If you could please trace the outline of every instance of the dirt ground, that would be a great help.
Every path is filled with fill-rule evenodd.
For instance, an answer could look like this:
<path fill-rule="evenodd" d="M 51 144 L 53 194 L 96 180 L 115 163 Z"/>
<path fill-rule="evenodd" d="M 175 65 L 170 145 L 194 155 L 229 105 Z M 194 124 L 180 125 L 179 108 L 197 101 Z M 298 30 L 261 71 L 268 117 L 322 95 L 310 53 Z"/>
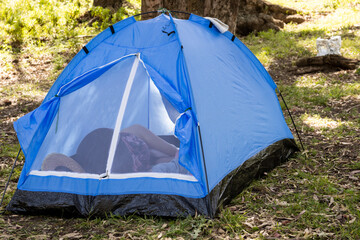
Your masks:
<path fill-rule="evenodd" d="M 298 125 L 298 129 L 306 149 L 304 154 L 312 160 L 305 165 L 299 160 L 293 159 L 276 169 L 274 179 L 280 179 L 289 185 L 288 189 L 296 192 L 307 191 L 306 186 L 297 185 L 291 180 L 284 180 L 287 176 L 280 170 L 297 169 L 315 175 L 321 175 L 325 168 L 327 177 L 341 190 L 336 194 L 341 195 L 348 189 L 352 189 L 354 196 L 359 196 L 360 188 L 359 176 L 360 171 L 359 160 L 360 133 L 356 125 L 353 132 L 350 128 L 345 128 L 334 134 L 327 134 L 326 129 L 310 128 L 300 119 L 304 113 L 313 113 L 342 122 L 359 122 L 360 98 L 352 95 L 339 98 L 331 98 L 324 104 L 311 102 L 304 106 L 300 104 L 290 105 L 290 110 Z M 14 67 L 9 70 L 1 70 L 0 79 L 0 86 L 3 90 L 0 94 L 0 123 L 1 145 L 6 146 L 13 146 L 17 148 L 17 139 L 12 125 L 14 120 L 39 106 L 51 84 L 52 61 L 50 56 L 43 56 L 39 58 L 27 55 L 22 55 L 12 61 Z M 74 218 L 63 216 L 27 216 L 12 214 L 5 214 L 0 219 L 1 239 L 47 239 L 52 238 L 69 239 L 92 238 L 107 238 L 144 239 L 128 231 L 133 228 L 138 229 L 139 219 L 134 220 L 121 218 L 114 224 L 110 220 Z M 239 234 L 223 228 L 221 216 L 213 232 L 201 227 L 199 238 L 223 239 L 241 236 L 248 239 L 257 238 L 273 239 L 290 238 L 300 239 L 315 235 L 305 235 L 306 231 L 318 231 L 296 224 L 292 227 L 274 231 L 276 224 L 293 226 L 289 223 L 298 221 L 303 212 L 296 216 L 292 215 L 285 217 L 270 213 L 266 214 L 260 211 L 253 211 L 249 205 L 243 200 L 248 195 L 255 196 L 260 202 L 279 198 L 279 192 L 283 190 L 268 184 L 264 187 L 252 186 L 242 196 L 227 207 L 233 214 L 243 214 L 247 217 Z M 270 65 L 268 71 L 282 90 L 284 97 L 292 103 L 296 101 L 286 90 L 289 86 L 294 88 L 300 76 L 290 73 L 291 63 L 294 59 L 282 59 Z M 319 189 L 319 193 L 310 196 L 329 205 L 329 212 L 333 212 L 330 223 L 336 228 L 349 222 L 360 221 L 346 207 L 345 203 L 335 202 L 333 196 L 322 194 Z M 315 79 L 327 78 L 326 84 L 332 85 L 339 83 L 355 83 L 359 81 L 359 76 L 354 70 L 344 70 L 326 73 L 313 73 L 305 76 Z M 3 148 L 0 157 L 1 170 L 9 169 L 13 162 L 15 150 L 9 151 Z M 151 223 L 158 239 L 165 238 L 158 233 L 172 229 L 167 225 L 163 228 L 156 225 L 168 220 L 158 219 L 156 224 Z M 331 238 L 337 238 L 331 231 L 323 232 L 319 231 L 316 236 L 320 236 L 324 239 Z M 11 179 L 9 193 L 13 193 L 16 187 L 17 177 Z M 1 185 L 4 186 L 9 170 L 2 173 Z M 260 226 L 258 230 L 248 230 L 246 224 Z M 23 161 L 22 158 L 16 169 L 18 177 Z M 352 206 L 360 211 L 359 203 Z M 268 177 L 264 176 L 261 181 L 267 181 Z M 187 239 L 185 234 L 184 238 L 180 236 L 176 239 Z M 149 223 L 144 223 L 145 228 Z M 293 127 L 289 124 L 294 133 Z"/>

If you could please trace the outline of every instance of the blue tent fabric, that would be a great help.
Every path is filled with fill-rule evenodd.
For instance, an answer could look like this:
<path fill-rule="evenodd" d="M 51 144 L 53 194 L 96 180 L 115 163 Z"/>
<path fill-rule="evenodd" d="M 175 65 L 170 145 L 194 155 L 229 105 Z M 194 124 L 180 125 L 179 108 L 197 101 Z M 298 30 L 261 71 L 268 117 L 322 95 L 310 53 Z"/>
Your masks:
<path fill-rule="evenodd" d="M 51 99 L 40 107 L 29 114 L 31 120 L 29 122 L 27 117 L 19 119 L 15 124 L 17 126 L 22 125 L 24 129 L 19 130 L 25 133 L 24 128 L 32 130 L 31 124 L 32 125 L 38 125 L 45 129 L 42 131 L 37 131 L 37 135 L 32 131 L 28 134 L 34 134 L 32 141 L 36 143 L 36 146 L 40 146 L 48 130 L 49 123 L 54 120 L 60 98 L 73 92 L 87 84 L 98 77 L 117 63 L 123 59 L 118 59 L 106 65 L 91 70 L 69 82 L 61 87 L 55 97 Z M 187 160 L 191 157 L 196 158 L 196 153 L 188 153 L 191 149 L 190 145 L 190 141 L 193 130 L 194 121 L 193 121 L 191 116 L 187 113 L 180 116 L 177 125 L 177 129 L 176 133 L 179 138 L 181 143 L 180 148 L 180 159 L 184 159 L 181 155 L 188 155 Z M 174 96 L 167 99 L 180 111 L 185 110 L 187 105 L 184 104 L 180 96 L 154 71 L 149 71 L 156 77 L 152 78 L 162 92 L 169 93 L 164 96 Z M 44 186 L 43 190 L 48 190 L 57 191 L 57 189 L 51 181 L 45 180 L 43 184 L 35 184 L 31 182 L 37 179 L 42 180 L 33 176 L 28 176 L 29 179 L 35 178 L 26 182 L 29 184 L 20 185 L 23 181 L 24 176 L 23 174 L 30 171 L 30 167 L 35 158 L 35 154 L 28 156 L 27 157 L 27 162 L 23 172 L 22 177 L 19 182 L 19 189 L 28 190 L 33 189 L 36 185 Z M 66 191 L 69 191 L 73 193 L 80 193 L 86 195 L 94 195 L 105 194 L 101 192 L 97 192 L 98 186 L 83 188 L 83 191 L 78 192 L 79 184 L 66 184 L 64 183 L 59 185 L 58 191 L 64 191 L 63 184 L 70 186 Z M 187 164 L 193 164 L 191 168 L 187 167 L 189 171 L 193 172 L 195 177 L 200 178 L 200 174 L 195 162 L 190 162 Z M 142 191 L 152 191 L 150 187 L 147 187 L 144 183 L 140 185 L 146 190 L 142 190 L 138 187 L 139 194 Z M 124 189 L 118 189 L 114 192 L 106 192 L 109 194 L 118 194 L 124 192 Z M 41 115 L 37 118 L 43 118 L 42 120 L 35 121 L 33 115 Z M 185 193 L 179 195 L 187 196 L 190 192 L 188 191 Z M 203 194 L 202 188 L 197 194 Z M 172 188 L 172 190 L 176 190 L 180 188 Z M 73 183 L 78 181 L 76 178 Z M 35 153 L 38 151 L 33 151 L 31 153 Z M 149 182 L 147 179 L 143 182 Z M 31 125 L 30 126 L 25 126 L 25 124 Z M 159 187 L 158 191 L 162 191 Z M 53 104 L 46 104 L 50 102 Z"/>
<path fill-rule="evenodd" d="M 52 86 L 40 107 L 16 121 L 14 127 L 26 159 L 18 184 L 18 190 L 9 206 L 10 211 L 32 211 L 37 208 L 61 208 L 60 205 L 68 205 L 76 208 L 81 215 L 92 214 L 85 209 L 95 209 L 105 198 L 112 203 L 109 208 L 98 213 L 110 211 L 123 214 L 130 213 L 136 209 L 141 213 L 171 216 L 200 213 L 211 216 L 215 213 L 222 198 L 227 198 L 221 193 L 230 188 L 228 179 L 239 179 L 239 171 L 250 161 L 255 161 L 258 166 L 277 157 L 280 163 L 285 160 L 297 149 L 292 134 L 287 126 L 275 92 L 277 87 L 265 69 L 249 49 L 229 32 L 222 34 L 215 28 L 209 28 L 209 20 L 192 14 L 188 20 L 178 19 L 163 14 L 153 19 L 138 22 L 132 17 L 113 25 L 114 33 L 108 28 L 86 44 L 87 51 L 81 50 L 63 71 Z M 125 124 L 138 124 L 146 120 L 149 126 L 150 117 L 146 106 L 146 99 L 150 99 L 150 86 L 154 85 L 156 89 L 151 96 L 155 97 L 159 94 L 169 102 L 176 111 L 180 114 L 174 125 L 174 134 L 180 142 L 178 163 L 192 174 L 188 176 L 158 175 L 144 174 L 134 177 L 123 175 L 115 177 L 106 177 L 90 175 L 71 175 L 44 174 L 41 168 L 42 157 L 51 147 L 44 146 L 52 142 L 51 137 L 61 139 L 56 133 L 59 122 L 63 122 L 63 112 L 67 112 L 69 122 L 73 121 L 71 112 L 76 110 L 72 106 L 84 104 L 80 92 L 86 89 L 99 89 L 99 94 L 103 91 L 101 81 L 107 81 L 107 84 L 120 84 L 118 98 L 126 94 L 126 88 L 130 89 L 129 101 L 135 101 L 137 93 L 144 112 L 125 110 Z M 81 201 L 69 200 L 69 196 L 86 198 L 94 197 L 93 205 Z M 161 210 L 154 200 L 168 200 L 168 210 Z M 113 122 L 107 127 L 116 128 L 116 113 L 112 112 L 106 121 Z M 52 198 L 59 197 L 59 206 L 55 205 L 43 199 L 44 194 Z M 116 69 L 124 65 L 123 76 L 117 76 Z M 70 99 L 76 100 L 65 109 L 61 105 Z M 140 195 L 147 199 L 142 205 L 136 202 Z M 134 67 L 135 73 L 132 85 L 127 85 L 133 71 Z M 90 107 L 81 114 L 93 118 L 94 114 L 89 114 Z M 97 125 L 80 119 L 81 115 L 77 115 L 81 124 Z M 71 146 L 65 152 L 69 153 L 74 152 L 75 147 Z M 165 116 L 158 124 L 166 121 Z M 136 65 L 137 58 L 141 63 Z M 74 128 L 82 128 L 75 124 Z M 260 169 L 253 173 L 258 174 Z"/>
<path fill-rule="evenodd" d="M 43 104 L 38 108 L 30 113 L 26 115 L 14 123 L 14 128 L 17 134 L 21 147 L 26 159 L 25 163 L 18 182 L 19 187 L 25 180 L 26 176 L 30 170 L 31 164 L 32 163 L 31 159 L 33 159 L 39 149 L 44 138 L 44 132 L 47 132 L 53 120 L 59 106 L 59 99 L 55 97 Z M 31 151 L 28 151 L 30 147 Z"/>
<path fill-rule="evenodd" d="M 273 81 L 269 82 L 267 76 L 258 70 L 259 66 L 253 61 L 245 61 L 248 52 L 234 44 L 229 44 L 230 40 L 216 30 L 209 31 L 195 22 L 180 20 L 177 29 L 181 38 L 187 63 L 196 105 L 196 114 L 203 130 L 205 158 L 209 167 L 209 184 L 211 189 L 231 171 L 253 155 L 271 144 L 284 138 L 293 138 L 287 126 L 275 93 Z M 224 160 L 226 164 L 218 165 L 217 161 L 219 157 Z M 227 69 L 219 72 L 218 69 Z M 232 142 L 238 143 L 235 147 Z M 193 38 L 194 34 L 198 37 Z M 231 155 L 237 158 L 230 157 Z"/>

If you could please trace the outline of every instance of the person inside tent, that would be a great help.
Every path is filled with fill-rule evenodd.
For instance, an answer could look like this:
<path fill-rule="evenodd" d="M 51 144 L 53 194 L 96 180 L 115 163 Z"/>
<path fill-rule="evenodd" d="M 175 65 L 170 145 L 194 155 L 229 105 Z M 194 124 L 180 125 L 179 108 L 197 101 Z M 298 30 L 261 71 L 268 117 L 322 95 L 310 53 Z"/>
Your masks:
<path fill-rule="evenodd" d="M 151 132 L 151 131 L 139 125 L 133 125 L 122 130 L 119 136 L 115 152 L 114 160 L 111 169 L 111 173 L 155 172 L 166 173 L 171 173 L 190 174 L 186 169 L 179 164 L 178 159 L 179 149 Z M 61 171 L 87 173 L 101 174 L 106 172 L 106 166 L 113 133 L 113 129 L 105 128 L 99 128 L 86 135 L 79 145 L 75 154 L 69 157 L 60 153 L 52 153 L 46 156 L 41 167 L 41 171 Z"/>

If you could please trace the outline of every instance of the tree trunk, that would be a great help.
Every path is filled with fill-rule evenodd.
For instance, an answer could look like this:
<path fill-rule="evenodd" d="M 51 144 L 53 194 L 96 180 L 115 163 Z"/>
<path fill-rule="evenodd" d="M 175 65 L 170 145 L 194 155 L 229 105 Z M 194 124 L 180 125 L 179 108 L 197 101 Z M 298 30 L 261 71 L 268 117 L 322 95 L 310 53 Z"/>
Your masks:
<path fill-rule="evenodd" d="M 122 5 L 123 4 L 123 0 L 94 0 L 93 2 L 93 6 L 100 6 L 104 8 L 108 8 L 113 11 L 117 11 Z"/>
<path fill-rule="evenodd" d="M 219 19 L 225 23 L 229 25 L 229 30 L 234 32 L 236 28 L 236 23 L 239 6 L 239 0 L 142 0 L 141 10 L 144 14 L 144 12 L 153 11 L 157 10 L 161 8 L 165 8 L 172 11 L 182 11 L 196 14 L 202 16 L 206 16 L 215 17 Z M 147 19 L 152 17 L 155 15 L 143 15 L 141 19 Z M 184 18 L 183 14 L 176 14 L 175 13 L 176 17 Z"/>
<path fill-rule="evenodd" d="M 293 9 L 269 3 L 264 0 L 142 0 L 141 9 L 142 13 L 156 10 L 163 8 L 174 11 L 182 11 L 196 14 L 202 16 L 208 16 L 217 18 L 229 25 L 229 29 L 230 31 L 239 35 L 246 35 L 252 32 L 264 31 L 269 29 L 273 29 L 277 31 L 284 26 L 285 23 L 293 22 L 298 23 L 305 21 L 303 17 L 297 14 L 297 11 Z M 148 14 L 142 16 L 142 19 L 147 19 L 156 16 L 156 14 Z M 185 18 L 182 14 L 177 14 L 176 17 Z"/>

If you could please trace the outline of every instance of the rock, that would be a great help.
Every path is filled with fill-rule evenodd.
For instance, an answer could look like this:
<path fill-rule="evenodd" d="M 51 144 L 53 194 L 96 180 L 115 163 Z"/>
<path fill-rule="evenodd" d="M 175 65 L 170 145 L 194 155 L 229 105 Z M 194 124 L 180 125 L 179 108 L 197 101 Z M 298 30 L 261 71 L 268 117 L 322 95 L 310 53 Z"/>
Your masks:
<path fill-rule="evenodd" d="M 302 16 L 298 14 L 294 14 L 296 15 L 291 15 L 287 16 L 284 20 L 285 23 L 289 23 L 291 22 L 295 23 L 300 24 L 304 22 L 305 22 L 305 18 Z"/>
<path fill-rule="evenodd" d="M 274 24 L 280 28 L 284 28 L 284 24 L 285 25 L 283 21 L 276 19 L 274 19 Z"/>
<path fill-rule="evenodd" d="M 264 24 L 261 30 L 263 31 L 267 31 L 269 29 L 273 29 L 275 31 L 279 31 L 281 30 L 279 26 L 278 26 L 273 23 L 269 22 L 265 24 Z"/>
<path fill-rule="evenodd" d="M 277 19 L 283 21 L 286 19 L 286 15 L 283 13 L 273 13 L 272 16 Z"/>
<path fill-rule="evenodd" d="M 289 14 L 296 14 L 297 10 L 291 8 L 285 7 L 275 4 L 267 3 L 266 1 L 264 2 L 268 4 L 269 5 L 267 5 L 270 11 L 274 13 L 284 13 L 288 15 Z"/>

